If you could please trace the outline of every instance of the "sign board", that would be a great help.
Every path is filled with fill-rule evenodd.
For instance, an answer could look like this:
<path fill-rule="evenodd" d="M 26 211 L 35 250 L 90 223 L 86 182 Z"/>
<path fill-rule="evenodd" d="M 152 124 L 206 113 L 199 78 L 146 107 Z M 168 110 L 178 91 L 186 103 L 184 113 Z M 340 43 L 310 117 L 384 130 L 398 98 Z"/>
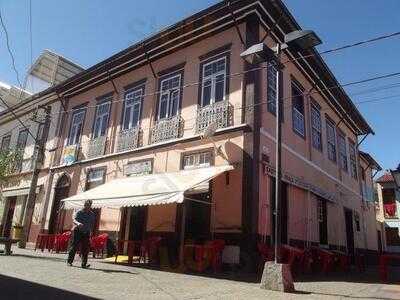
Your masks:
<path fill-rule="evenodd" d="M 152 173 L 153 166 L 152 165 L 152 160 L 148 159 L 150 160 L 145 160 L 133 162 L 127 162 L 129 163 L 124 166 L 124 175 L 127 176 L 134 176 L 147 175 Z"/>
<path fill-rule="evenodd" d="M 332 202 L 336 202 L 336 196 L 334 193 L 328 192 L 315 185 L 314 185 L 303 180 L 303 179 L 296 176 L 290 174 L 286 172 L 282 172 L 282 181 L 283 181 L 290 184 L 305 190 L 309 191 L 318 196 Z M 265 174 L 267 174 L 273 177 L 275 177 L 275 173 L 276 171 L 274 167 L 266 163 L 264 163 L 264 170 Z"/>
<path fill-rule="evenodd" d="M 62 161 L 64 165 L 70 165 L 76 161 L 78 145 L 71 145 L 70 146 L 66 146 L 63 151 Z"/>

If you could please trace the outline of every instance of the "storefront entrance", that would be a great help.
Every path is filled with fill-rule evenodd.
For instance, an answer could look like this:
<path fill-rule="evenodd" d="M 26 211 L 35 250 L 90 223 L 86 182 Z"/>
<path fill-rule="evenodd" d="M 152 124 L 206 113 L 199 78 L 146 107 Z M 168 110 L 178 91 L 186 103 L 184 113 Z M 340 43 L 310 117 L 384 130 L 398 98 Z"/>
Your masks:
<path fill-rule="evenodd" d="M 204 241 L 210 239 L 210 229 L 211 207 L 211 198 L 209 193 L 203 193 L 197 194 L 190 195 L 190 199 L 194 199 L 185 201 L 186 210 L 185 233 L 185 239 L 188 239 L 198 241 Z M 196 202 L 195 200 L 203 201 L 201 202 Z"/>
<path fill-rule="evenodd" d="M 4 225 L 2 236 L 6 237 L 10 237 L 11 235 L 12 223 L 14 215 L 14 212 L 17 200 L 17 197 L 8 197 L 7 200 L 7 208 L 6 206 L 7 211 L 5 220 Z"/>
<path fill-rule="evenodd" d="M 145 236 L 146 227 L 147 211 L 147 207 L 141 206 L 139 207 L 134 207 L 130 208 L 131 212 L 130 215 L 128 237 L 129 240 L 140 241 L 144 240 Z"/>
<path fill-rule="evenodd" d="M 353 213 L 351 210 L 344 208 L 345 218 L 346 231 L 347 251 L 349 255 L 354 255 L 354 238 L 353 219 Z"/>
<path fill-rule="evenodd" d="M 49 222 L 49 231 L 48 229 L 49 234 L 53 234 L 62 232 L 63 230 L 65 215 L 65 210 L 61 209 L 61 200 L 67 198 L 69 194 L 70 184 L 70 180 L 68 176 L 64 174 L 58 181 L 55 189 L 55 193 Z"/>

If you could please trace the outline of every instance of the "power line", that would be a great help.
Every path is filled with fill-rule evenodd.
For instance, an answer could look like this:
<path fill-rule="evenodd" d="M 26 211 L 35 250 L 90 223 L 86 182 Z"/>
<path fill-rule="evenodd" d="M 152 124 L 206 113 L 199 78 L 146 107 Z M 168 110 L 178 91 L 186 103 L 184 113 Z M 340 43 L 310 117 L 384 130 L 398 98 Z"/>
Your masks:
<path fill-rule="evenodd" d="M 12 51 L 10 45 L 9 37 L 8 32 L 2 17 L 1 10 L 0 11 L 0 23 L 2 27 L 5 34 L 6 42 L 6 46 L 9 54 L 11 58 L 12 63 L 12 67 L 16 75 L 18 83 L 23 91 L 23 87 L 22 84 L 20 80 L 19 73 L 16 67 L 15 63 L 15 59 Z M 22 94 L 22 91 L 21 92 Z"/>

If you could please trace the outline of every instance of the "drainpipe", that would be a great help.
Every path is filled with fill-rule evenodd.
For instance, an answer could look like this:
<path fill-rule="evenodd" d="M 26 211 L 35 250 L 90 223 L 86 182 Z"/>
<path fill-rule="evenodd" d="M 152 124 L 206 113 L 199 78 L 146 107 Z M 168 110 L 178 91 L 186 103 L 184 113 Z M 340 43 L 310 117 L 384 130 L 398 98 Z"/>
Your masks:
<path fill-rule="evenodd" d="M 311 115 L 311 95 L 313 91 L 314 89 L 315 91 L 315 86 L 314 86 L 308 91 L 307 96 L 307 103 L 308 119 L 308 123 L 307 121 L 308 127 L 308 134 L 309 138 L 306 140 L 308 140 L 309 156 L 309 160 L 312 161 L 312 134 Z"/>

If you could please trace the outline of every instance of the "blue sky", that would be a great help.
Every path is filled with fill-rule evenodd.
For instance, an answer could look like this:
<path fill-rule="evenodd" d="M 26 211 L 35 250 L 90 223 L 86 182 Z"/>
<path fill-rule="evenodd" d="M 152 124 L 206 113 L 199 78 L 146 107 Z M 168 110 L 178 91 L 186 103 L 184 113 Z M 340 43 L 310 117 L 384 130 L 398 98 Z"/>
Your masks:
<path fill-rule="evenodd" d="M 155 0 L 139 1 L 117 0 L 113 1 L 75 0 L 64 1 L 32 0 L 33 30 L 33 58 L 37 57 L 43 49 L 49 49 L 65 56 L 86 67 L 90 66 L 125 48 L 149 34 L 175 22 L 218 1 L 214 0 L 171 0 L 165 1 Z M 318 47 L 320 51 L 400 30 L 400 19 L 398 15 L 400 8 L 400 1 L 394 0 L 376 1 L 348 0 L 324 1 L 308 0 L 286 0 L 285 2 L 303 28 L 315 30 L 324 42 Z M 346 89 L 354 102 L 373 100 L 377 101 L 357 105 L 375 131 L 377 135 L 368 137 L 361 148 L 373 154 L 385 169 L 395 167 L 400 161 L 400 77 L 372 82 L 363 85 L 350 87 Z M 340 82 L 344 83 L 400 71 L 400 37 L 398 37 L 334 53 L 325 56 L 326 61 Z M 20 76 L 24 75 L 30 64 L 28 19 L 29 13 L 29 0 L 0 0 L 0 8 L 9 31 L 11 46 L 14 52 Z M 0 81 L 17 84 L 16 77 L 11 67 L 11 61 L 6 51 L 4 35 L 0 30 Z"/>

